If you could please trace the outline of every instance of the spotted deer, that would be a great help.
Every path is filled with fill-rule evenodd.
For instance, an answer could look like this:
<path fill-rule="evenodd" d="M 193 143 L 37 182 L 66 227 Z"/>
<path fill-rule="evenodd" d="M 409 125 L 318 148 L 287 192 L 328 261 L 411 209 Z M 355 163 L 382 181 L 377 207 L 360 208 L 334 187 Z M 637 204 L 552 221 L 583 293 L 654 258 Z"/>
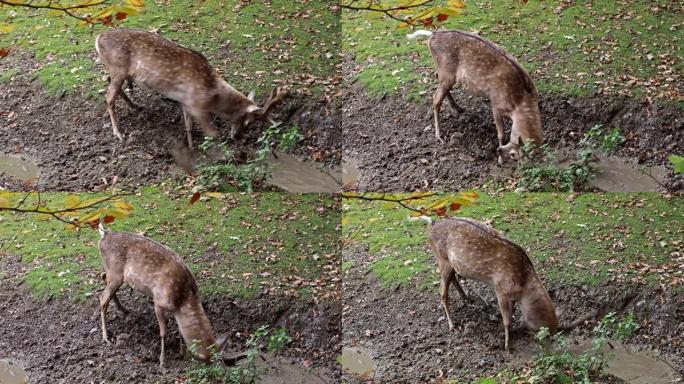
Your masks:
<path fill-rule="evenodd" d="M 113 132 L 118 139 L 123 140 L 123 136 L 119 128 L 115 112 L 115 101 L 118 95 L 132 108 L 141 109 L 122 91 L 122 85 L 126 80 L 141 84 L 167 97 L 179 102 L 182 107 L 189 148 L 192 148 L 192 119 L 196 120 L 206 135 L 214 137 L 218 133 L 211 123 L 211 113 L 231 123 L 231 136 L 234 140 L 255 120 L 271 120 L 272 108 L 283 100 L 287 92 L 280 88 L 274 89 L 263 106 L 259 107 L 253 100 L 253 95 L 246 96 L 235 89 L 219 76 L 203 55 L 152 33 L 134 29 L 122 28 L 113 28 L 99 35 L 96 39 L 96 50 L 110 77 L 110 82 L 106 94 L 107 110 L 110 116 Z"/>
<path fill-rule="evenodd" d="M 504 162 L 503 156 L 507 156 L 514 160 L 519 159 L 521 155 L 520 147 L 529 140 L 533 141 L 538 151 L 543 143 L 542 125 L 538 103 L 538 93 L 530 77 L 512 56 L 492 42 L 476 35 L 461 31 L 445 31 L 435 32 L 420 30 L 406 36 L 411 39 L 421 36 L 429 36 L 428 45 L 436 66 L 439 84 L 433 98 L 433 114 L 436 137 L 441 141 L 439 122 L 439 114 L 442 102 L 447 97 L 453 109 L 458 112 L 464 110 L 456 104 L 450 90 L 457 82 L 475 94 L 489 98 L 491 104 L 499 142 L 497 150 L 499 165 Z M 504 145 L 504 117 L 509 117 L 512 121 L 511 135 L 508 144 Z"/>
<path fill-rule="evenodd" d="M 207 361 L 211 359 L 211 353 L 220 351 L 221 347 L 216 341 L 209 321 L 202 306 L 197 285 L 193 275 L 176 253 L 163 245 L 146 237 L 130 233 L 108 232 L 100 222 L 99 230 L 100 238 L 98 246 L 105 272 L 103 276 L 106 286 L 99 299 L 103 340 L 109 344 L 109 337 L 106 325 L 106 317 L 109 301 L 113 300 L 119 310 L 127 314 L 127 310 L 119 302 L 116 293 L 122 284 L 126 283 L 153 300 L 155 312 L 159 326 L 161 340 L 160 367 L 164 369 L 165 359 L 166 313 L 174 316 L 183 339 L 188 346 L 195 345 L 191 350 L 202 360 Z"/>
<path fill-rule="evenodd" d="M 440 292 L 441 302 L 446 314 L 450 330 L 454 327 L 449 311 L 448 292 L 449 284 L 453 282 L 459 295 L 464 301 L 469 299 L 458 282 L 457 276 L 486 283 L 494 289 L 503 321 L 505 338 L 505 350 L 510 352 L 509 333 L 514 303 L 519 303 L 523 317 L 523 324 L 534 331 L 546 326 L 552 335 L 558 330 L 558 319 L 554 306 L 545 287 L 535 272 L 531 260 L 523 249 L 489 226 L 469 218 L 448 218 L 434 223 L 428 216 L 419 217 L 430 223 L 429 240 L 440 271 Z"/>

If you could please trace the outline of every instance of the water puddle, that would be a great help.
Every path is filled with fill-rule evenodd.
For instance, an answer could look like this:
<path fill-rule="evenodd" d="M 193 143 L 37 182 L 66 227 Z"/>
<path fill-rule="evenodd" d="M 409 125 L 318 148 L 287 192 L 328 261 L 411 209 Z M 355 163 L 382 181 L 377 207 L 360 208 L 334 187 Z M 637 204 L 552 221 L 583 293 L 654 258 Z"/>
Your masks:
<path fill-rule="evenodd" d="M 309 368 L 304 367 L 301 362 L 291 362 L 279 357 L 275 357 L 269 354 L 261 354 L 255 361 L 258 370 L 263 372 L 259 379 L 259 384 L 278 384 L 282 383 L 303 384 L 326 384 L 334 382 L 331 372 L 325 369 Z"/>
<path fill-rule="evenodd" d="M 289 154 L 277 152 L 277 158 L 270 156 L 268 162 L 270 165 L 275 166 L 271 178 L 266 182 L 288 192 L 303 193 L 330 192 L 330 193 L 339 191 L 341 179 L 339 175 L 326 168 L 322 165 L 314 162 L 304 162 Z"/>
<path fill-rule="evenodd" d="M 25 373 L 22 368 L 17 365 L 11 360 L 4 359 L 0 359 L 0 383 L 5 384 L 21 384 L 28 383 L 28 379 Z"/>
<path fill-rule="evenodd" d="M 24 156 L 0 154 L 0 173 L 3 173 L 11 177 L 24 182 L 31 180 L 37 180 L 39 176 L 39 169 L 32 160 Z"/>
<path fill-rule="evenodd" d="M 607 158 L 602 158 L 596 163 L 591 164 L 598 169 L 598 175 L 589 182 L 591 186 L 606 192 L 638 192 L 657 191 L 660 184 L 664 182 L 668 171 L 663 166 L 643 167 L 643 172 L 639 165 L 632 161 L 620 158 L 609 157 Z"/>
<path fill-rule="evenodd" d="M 674 382 L 677 374 L 668 364 L 664 358 L 658 356 L 657 352 L 649 350 L 641 350 L 637 351 L 631 346 L 615 341 L 610 340 L 613 348 L 607 345 L 602 350 L 607 355 L 608 365 L 606 372 L 631 384 L 666 384 Z M 537 346 L 526 346 L 520 345 L 516 350 L 514 357 L 515 361 L 521 364 L 532 358 L 539 350 Z M 572 352 L 578 354 L 590 348 L 591 346 L 591 340 L 587 339 L 578 339 L 577 342 L 569 344 Z"/>
<path fill-rule="evenodd" d="M 376 362 L 372 358 L 369 353 L 359 348 L 351 347 L 344 347 L 339 362 L 344 370 L 356 376 L 366 379 L 372 378 L 377 368 Z"/>
<path fill-rule="evenodd" d="M 348 158 L 344 158 L 342 165 L 342 186 L 352 189 L 356 189 L 358 182 L 360 178 L 360 171 L 357 163 L 355 160 Z"/>

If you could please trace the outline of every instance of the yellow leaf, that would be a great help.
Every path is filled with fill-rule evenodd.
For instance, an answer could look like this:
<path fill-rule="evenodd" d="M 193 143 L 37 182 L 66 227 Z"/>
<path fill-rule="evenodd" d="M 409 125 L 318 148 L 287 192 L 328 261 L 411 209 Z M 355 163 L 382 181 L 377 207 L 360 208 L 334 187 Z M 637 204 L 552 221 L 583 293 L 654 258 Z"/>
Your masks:
<path fill-rule="evenodd" d="M 126 0 L 126 4 L 136 8 L 143 8 L 144 6 L 144 0 Z"/>
<path fill-rule="evenodd" d="M 0 197 L 0 208 L 8 208 L 11 206 L 11 202 L 6 198 L 2 197 Z"/>
<path fill-rule="evenodd" d="M 117 201 L 113 203 L 113 205 L 114 207 L 120 210 L 126 211 L 130 211 L 134 209 L 134 208 L 130 203 L 123 201 Z"/>
<path fill-rule="evenodd" d="M 449 0 L 448 2 L 448 6 L 454 8 L 458 8 L 462 9 L 467 7 L 466 6 L 464 2 L 460 0 Z"/>
<path fill-rule="evenodd" d="M 203 195 L 207 197 L 209 197 L 219 199 L 223 197 L 223 193 L 217 192 L 205 192 Z"/>
<path fill-rule="evenodd" d="M 13 31 L 14 27 L 13 25 L 5 24 L 0 24 L 0 33 L 8 33 Z"/>
<path fill-rule="evenodd" d="M 77 195 L 73 195 L 73 194 L 67 196 L 64 201 L 64 204 L 66 208 L 73 208 L 78 206 L 81 201 L 80 197 Z"/>
<path fill-rule="evenodd" d="M 343 217 L 341 220 L 341 224 L 342 226 L 346 226 L 348 223 L 348 221 L 346 217 Z"/>
<path fill-rule="evenodd" d="M 445 7 L 438 7 L 440 8 L 435 8 L 435 12 L 438 14 L 443 14 L 451 16 L 457 16 L 461 14 L 463 12 L 459 9 L 457 9 Z"/>
<path fill-rule="evenodd" d="M 111 216 L 116 218 L 120 218 L 128 216 L 131 212 L 127 210 L 111 209 L 103 209 L 101 210 L 100 211 L 100 215 L 104 217 L 105 216 Z"/>

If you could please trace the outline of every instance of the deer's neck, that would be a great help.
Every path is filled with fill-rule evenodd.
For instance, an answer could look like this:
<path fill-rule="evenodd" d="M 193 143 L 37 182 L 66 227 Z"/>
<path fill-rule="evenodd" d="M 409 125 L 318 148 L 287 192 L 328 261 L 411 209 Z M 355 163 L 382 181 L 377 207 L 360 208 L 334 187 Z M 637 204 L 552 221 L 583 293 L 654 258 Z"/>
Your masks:
<path fill-rule="evenodd" d="M 521 137 L 523 141 L 532 140 L 540 147 L 543 143 L 543 138 L 540 112 L 536 95 L 528 94 L 516 108 L 512 114 L 512 119 L 514 123 L 514 128 L 511 134 L 511 142 L 517 142 L 517 137 Z"/>
<path fill-rule="evenodd" d="M 186 345 L 191 346 L 195 342 L 196 353 L 201 359 L 206 360 L 210 359 L 209 349 L 213 347 L 215 352 L 218 352 L 215 338 L 209 321 L 199 300 L 195 295 L 191 295 L 184 303 L 175 314 L 175 318 L 178 324 L 179 329 Z"/>
<path fill-rule="evenodd" d="M 536 330 L 542 327 L 547 327 L 552 334 L 556 332 L 558 321 L 553 303 L 546 289 L 535 273 L 531 272 L 532 275 L 528 277 L 523 296 L 520 301 L 521 309 L 526 325 L 530 328 Z"/>

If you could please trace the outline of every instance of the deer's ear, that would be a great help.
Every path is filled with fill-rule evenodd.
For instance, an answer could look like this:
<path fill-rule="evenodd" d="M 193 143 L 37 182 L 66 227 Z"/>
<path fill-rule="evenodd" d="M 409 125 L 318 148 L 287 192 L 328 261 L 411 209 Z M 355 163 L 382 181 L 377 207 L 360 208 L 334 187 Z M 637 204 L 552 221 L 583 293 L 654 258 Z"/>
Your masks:
<path fill-rule="evenodd" d="M 262 109 L 259 106 L 255 105 L 249 105 L 246 110 L 246 111 L 248 114 L 252 114 Z M 258 114 L 257 112 L 256 114 Z"/>
<path fill-rule="evenodd" d="M 228 339 L 228 333 L 224 333 L 218 337 L 216 343 L 218 348 L 218 352 L 221 353 L 223 351 L 225 344 Z"/>

